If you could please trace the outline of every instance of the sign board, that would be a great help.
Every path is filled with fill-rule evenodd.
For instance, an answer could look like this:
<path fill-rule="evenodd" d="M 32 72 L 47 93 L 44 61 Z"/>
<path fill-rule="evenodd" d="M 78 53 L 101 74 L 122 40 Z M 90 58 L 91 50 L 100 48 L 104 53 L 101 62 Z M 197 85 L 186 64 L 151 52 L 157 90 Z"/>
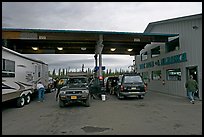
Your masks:
<path fill-rule="evenodd" d="M 29 33 L 24 32 L 20 33 L 20 38 L 18 39 L 26 39 L 37 40 L 37 33 Z"/>
<path fill-rule="evenodd" d="M 94 69 L 94 71 L 98 71 L 99 70 L 99 66 L 96 66 Z M 102 66 L 102 70 L 105 70 L 105 66 Z"/>
<path fill-rule="evenodd" d="M 159 60 L 147 62 L 147 63 L 140 64 L 140 69 L 149 68 L 151 68 L 155 66 L 161 66 L 173 64 L 178 63 L 185 62 L 187 61 L 187 57 L 186 53 L 182 53 L 180 54 L 168 57 L 163 58 Z"/>

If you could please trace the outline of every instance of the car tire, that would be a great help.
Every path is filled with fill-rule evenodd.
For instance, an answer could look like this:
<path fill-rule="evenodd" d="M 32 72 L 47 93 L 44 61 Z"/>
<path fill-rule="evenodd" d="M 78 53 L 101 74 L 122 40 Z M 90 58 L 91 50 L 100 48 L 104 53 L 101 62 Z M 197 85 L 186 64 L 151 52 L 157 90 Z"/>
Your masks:
<path fill-rule="evenodd" d="M 60 108 L 65 107 L 65 103 L 61 100 L 59 98 L 59 107 L 62 107 Z"/>
<path fill-rule="evenodd" d="M 90 95 L 88 95 L 88 97 L 85 101 L 85 105 L 86 107 L 90 107 Z"/>
<path fill-rule="evenodd" d="M 25 104 L 29 104 L 31 101 L 31 95 L 29 94 L 28 93 L 25 97 Z"/>
<path fill-rule="evenodd" d="M 25 104 L 25 98 L 26 97 L 22 96 L 18 98 L 16 104 L 17 108 L 18 106 L 19 108 L 24 106 Z"/>
<path fill-rule="evenodd" d="M 138 95 L 139 100 L 140 99 L 144 99 L 144 96 L 142 95 Z"/>
<path fill-rule="evenodd" d="M 117 94 L 116 94 L 118 99 L 122 99 L 123 98 L 118 91 Z"/>

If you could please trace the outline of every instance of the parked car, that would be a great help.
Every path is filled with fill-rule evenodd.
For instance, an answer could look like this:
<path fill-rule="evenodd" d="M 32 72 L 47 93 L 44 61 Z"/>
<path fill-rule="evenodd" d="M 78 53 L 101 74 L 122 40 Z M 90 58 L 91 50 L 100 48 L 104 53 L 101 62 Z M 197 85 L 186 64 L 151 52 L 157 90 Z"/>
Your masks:
<path fill-rule="evenodd" d="M 139 74 L 135 73 L 127 73 L 129 74 L 124 74 L 119 76 L 119 80 L 117 85 L 115 89 L 115 94 L 117 95 L 118 99 L 120 99 L 126 97 L 137 97 L 141 99 L 143 99 L 145 94 L 146 94 L 146 91 L 147 87 L 142 78 Z"/>
<path fill-rule="evenodd" d="M 63 84 L 65 85 L 60 89 L 59 98 L 59 105 L 60 107 L 64 107 L 67 104 L 79 102 L 83 104 L 88 107 L 90 106 L 90 94 L 88 84 L 88 77 L 82 76 L 73 76 L 75 77 L 70 77 L 66 79 L 63 80 L 67 82 Z"/>

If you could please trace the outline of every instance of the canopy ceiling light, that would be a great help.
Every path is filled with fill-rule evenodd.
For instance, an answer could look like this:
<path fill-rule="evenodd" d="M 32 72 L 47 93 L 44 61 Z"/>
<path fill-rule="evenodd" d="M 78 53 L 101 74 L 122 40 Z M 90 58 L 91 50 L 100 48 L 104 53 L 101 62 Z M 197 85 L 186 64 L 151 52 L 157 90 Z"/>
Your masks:
<path fill-rule="evenodd" d="M 58 50 L 63 50 L 63 47 L 57 47 Z"/>
<path fill-rule="evenodd" d="M 33 50 L 38 50 L 38 47 L 32 47 Z"/>
<path fill-rule="evenodd" d="M 133 49 L 127 49 L 127 51 L 131 52 Z"/>
<path fill-rule="evenodd" d="M 116 50 L 116 48 L 112 48 L 109 50 L 114 51 Z"/>
<path fill-rule="evenodd" d="M 85 51 L 86 49 L 86 47 L 81 47 L 81 50 Z"/>

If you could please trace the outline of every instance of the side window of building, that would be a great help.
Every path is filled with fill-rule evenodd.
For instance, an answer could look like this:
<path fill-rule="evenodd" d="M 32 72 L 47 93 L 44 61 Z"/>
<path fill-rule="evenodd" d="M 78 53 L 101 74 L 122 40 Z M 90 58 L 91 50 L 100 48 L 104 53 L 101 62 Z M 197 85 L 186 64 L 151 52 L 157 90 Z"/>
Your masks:
<path fill-rule="evenodd" d="M 143 53 L 141 55 L 141 61 L 147 60 L 147 51 Z"/>
<path fill-rule="evenodd" d="M 10 60 L 4 59 L 2 59 L 2 77 L 15 77 L 15 62 Z"/>
<path fill-rule="evenodd" d="M 161 75 L 161 70 L 156 70 L 158 71 L 152 71 L 152 80 L 160 80 L 162 78 Z"/>
<path fill-rule="evenodd" d="M 160 46 L 158 46 L 152 49 L 151 50 L 151 55 L 152 59 L 154 57 L 156 57 L 160 55 Z"/>
<path fill-rule="evenodd" d="M 181 69 L 179 68 L 177 69 L 170 69 L 166 71 L 167 76 L 167 80 L 172 81 L 181 81 Z"/>
<path fill-rule="evenodd" d="M 171 39 L 171 36 L 166 44 L 166 53 L 178 50 L 180 49 L 179 38 L 177 35 L 176 37 L 172 37 Z"/>

